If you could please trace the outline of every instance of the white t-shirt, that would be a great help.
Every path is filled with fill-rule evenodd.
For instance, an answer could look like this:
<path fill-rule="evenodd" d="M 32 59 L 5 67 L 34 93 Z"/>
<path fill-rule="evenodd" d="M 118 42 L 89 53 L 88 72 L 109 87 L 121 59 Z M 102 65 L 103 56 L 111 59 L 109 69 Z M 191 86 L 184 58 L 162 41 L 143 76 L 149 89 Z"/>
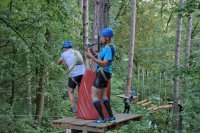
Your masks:
<path fill-rule="evenodd" d="M 71 69 L 74 65 L 75 62 L 76 64 L 75 59 L 74 53 L 75 51 L 78 57 L 79 57 L 82 62 L 83 62 L 83 58 L 80 52 L 73 49 L 68 49 L 68 50 L 62 53 L 60 59 L 65 61 L 65 62 L 68 67 L 68 71 L 71 70 Z M 84 63 L 80 65 L 75 65 L 74 69 L 72 70 L 69 76 L 70 77 L 75 77 L 81 75 L 83 75 L 85 72 L 85 67 Z M 79 60 L 78 58 L 77 60 Z"/>

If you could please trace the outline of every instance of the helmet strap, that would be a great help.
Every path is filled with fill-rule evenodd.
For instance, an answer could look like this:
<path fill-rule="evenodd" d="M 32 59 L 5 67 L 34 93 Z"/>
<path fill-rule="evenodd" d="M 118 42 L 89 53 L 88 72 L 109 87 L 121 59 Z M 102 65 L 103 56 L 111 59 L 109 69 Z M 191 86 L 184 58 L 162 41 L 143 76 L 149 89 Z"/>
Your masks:
<path fill-rule="evenodd" d="M 110 37 L 106 37 L 105 40 L 105 44 L 109 43 L 111 38 Z"/>

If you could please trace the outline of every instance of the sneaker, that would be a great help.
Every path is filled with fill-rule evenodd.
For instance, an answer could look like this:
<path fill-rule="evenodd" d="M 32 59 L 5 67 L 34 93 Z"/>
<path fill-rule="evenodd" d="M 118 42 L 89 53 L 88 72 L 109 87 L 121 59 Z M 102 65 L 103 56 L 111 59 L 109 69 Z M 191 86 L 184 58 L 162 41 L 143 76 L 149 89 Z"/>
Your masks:
<path fill-rule="evenodd" d="M 116 118 L 113 116 L 114 117 L 109 117 L 108 120 L 108 122 L 115 122 Z"/>
<path fill-rule="evenodd" d="M 71 107 L 72 112 L 75 113 L 76 113 L 76 106 L 72 106 L 74 107 Z"/>
<path fill-rule="evenodd" d="M 106 120 L 104 119 L 100 119 L 102 118 L 95 120 L 92 122 L 96 124 L 106 123 Z"/>

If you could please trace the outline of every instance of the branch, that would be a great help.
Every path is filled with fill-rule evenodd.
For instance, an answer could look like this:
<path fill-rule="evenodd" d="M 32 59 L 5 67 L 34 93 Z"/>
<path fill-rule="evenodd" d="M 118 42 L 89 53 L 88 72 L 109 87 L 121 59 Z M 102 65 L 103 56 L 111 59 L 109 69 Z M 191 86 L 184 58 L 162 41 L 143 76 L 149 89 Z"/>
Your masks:
<path fill-rule="evenodd" d="M 36 68 L 33 68 L 31 71 L 25 74 L 20 77 L 12 79 L 4 80 L 0 83 L 0 85 L 7 84 L 5 83 L 12 82 L 14 80 L 15 81 L 21 79 L 25 77 L 34 71 Z"/>
<path fill-rule="evenodd" d="M 13 30 L 24 42 L 25 44 L 31 51 L 35 57 L 37 63 L 38 62 L 40 64 L 41 64 L 38 59 L 34 53 L 33 49 L 29 46 L 26 40 L 20 35 L 16 29 L 15 29 L 7 22 L 2 18 L 0 18 L 0 20 L 6 24 L 6 26 Z"/>
<path fill-rule="evenodd" d="M 118 16 L 122 16 L 124 13 L 126 9 L 126 5 L 127 6 L 125 2 L 126 1 L 123 1 L 116 16 L 114 19 L 115 20 L 116 20 L 120 17 Z"/>
<path fill-rule="evenodd" d="M 172 17 L 173 13 L 173 11 L 172 11 L 167 22 L 166 32 L 168 29 L 168 27 Z"/>
<path fill-rule="evenodd" d="M 5 45 L 0 46 L 0 48 L 6 47 L 10 41 L 8 40 Z"/>
<path fill-rule="evenodd" d="M 196 34 L 195 33 L 197 29 L 199 22 L 199 20 L 195 25 L 193 29 L 191 34 L 191 38 L 195 37 Z"/>

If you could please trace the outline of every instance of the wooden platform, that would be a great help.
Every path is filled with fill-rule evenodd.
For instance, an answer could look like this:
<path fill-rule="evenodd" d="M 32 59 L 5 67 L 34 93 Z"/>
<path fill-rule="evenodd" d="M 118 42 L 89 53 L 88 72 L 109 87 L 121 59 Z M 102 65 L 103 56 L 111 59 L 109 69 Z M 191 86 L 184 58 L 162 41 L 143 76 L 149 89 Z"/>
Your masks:
<path fill-rule="evenodd" d="M 52 127 L 57 128 L 61 128 L 70 129 L 83 132 L 84 133 L 91 132 L 102 133 L 100 132 L 104 133 L 110 129 L 118 128 L 125 124 L 130 123 L 130 121 L 139 121 L 141 119 L 141 115 L 135 114 L 115 114 L 116 119 L 114 123 L 96 124 L 93 123 L 93 120 L 90 120 L 78 119 L 74 117 L 70 117 L 62 119 L 57 120 L 53 120 L 52 123 Z"/>

